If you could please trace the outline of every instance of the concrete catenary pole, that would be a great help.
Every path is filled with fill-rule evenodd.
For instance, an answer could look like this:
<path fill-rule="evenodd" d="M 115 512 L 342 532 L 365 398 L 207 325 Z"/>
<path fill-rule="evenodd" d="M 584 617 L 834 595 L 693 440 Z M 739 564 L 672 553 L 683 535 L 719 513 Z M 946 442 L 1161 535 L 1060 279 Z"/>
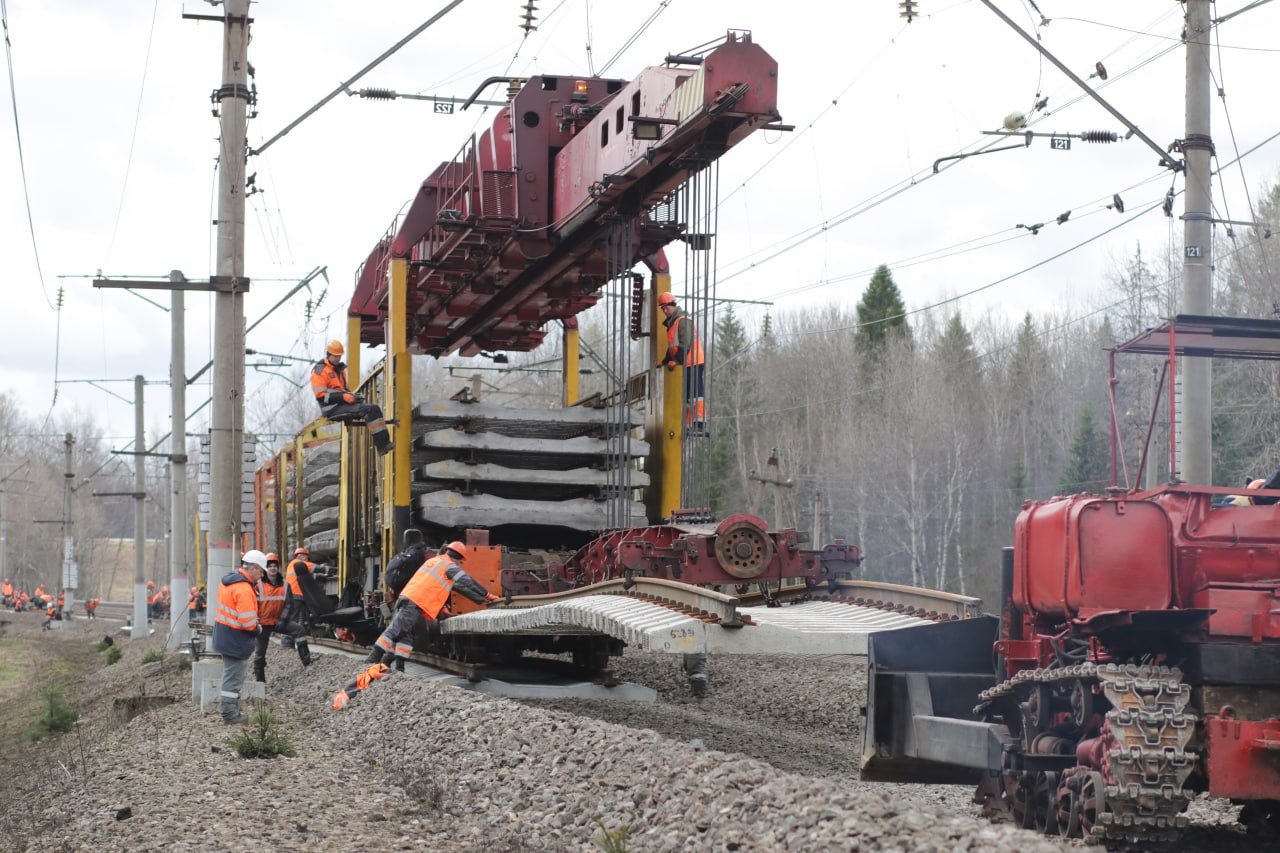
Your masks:
<path fill-rule="evenodd" d="M 171 440 L 170 463 L 171 511 L 170 536 L 170 625 L 167 648 L 175 649 L 185 645 L 189 638 L 188 616 L 186 607 L 188 592 L 188 550 L 185 385 L 185 293 L 178 288 L 171 292 Z M 185 279 L 180 271 L 172 271 L 169 278 L 177 284 Z"/>
<path fill-rule="evenodd" d="M 144 639 L 150 634 L 147 615 L 145 553 L 145 465 L 144 398 L 145 384 L 143 375 L 136 375 L 134 379 L 135 411 L 135 429 L 134 452 L 135 463 L 134 514 L 134 601 L 131 635 L 132 640 Z"/>
<path fill-rule="evenodd" d="M 208 556 L 208 589 L 210 606 L 216 601 L 218 580 L 237 564 L 240 525 L 243 453 L 243 397 L 245 366 L 245 330 L 242 287 L 244 267 L 246 128 L 247 105 L 252 96 L 248 84 L 249 0 L 224 0 L 224 45 L 221 86 L 216 93 L 220 120 L 219 181 L 216 244 L 216 277 L 224 287 L 215 295 L 213 392 L 210 461 L 210 506 Z"/>
<path fill-rule="evenodd" d="M 1184 153 L 1186 166 L 1185 180 L 1183 295 L 1183 313 L 1199 315 L 1211 315 L 1212 228 L 1210 167 L 1213 145 L 1210 133 L 1211 81 L 1210 70 L 1210 0 L 1187 0 L 1185 123 Z M 1193 484 L 1212 485 L 1212 388 L 1211 359 L 1185 358 L 1180 361 L 1182 380 L 1182 404 L 1180 431 L 1181 480 Z"/>
<path fill-rule="evenodd" d="M 66 433 L 64 438 L 65 460 L 63 500 L 63 533 L 64 547 L 62 587 L 65 591 L 63 619 L 70 620 L 75 596 L 78 585 L 78 573 L 74 553 L 73 521 L 71 507 L 72 489 L 74 476 L 73 469 L 73 451 L 74 439 L 72 433 Z"/>

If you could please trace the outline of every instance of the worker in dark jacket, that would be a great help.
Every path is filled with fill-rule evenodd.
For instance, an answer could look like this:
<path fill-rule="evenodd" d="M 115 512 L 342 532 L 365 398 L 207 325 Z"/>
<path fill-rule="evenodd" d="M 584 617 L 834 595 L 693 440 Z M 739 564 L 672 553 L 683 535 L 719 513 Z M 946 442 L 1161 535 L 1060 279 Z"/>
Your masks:
<path fill-rule="evenodd" d="M 428 558 L 430 549 L 423 540 L 422 532 L 414 527 L 404 530 L 403 539 L 404 549 L 392 558 L 387 565 L 384 575 L 384 597 L 387 604 L 394 603 L 409 580 Z"/>
<path fill-rule="evenodd" d="M 258 614 L 258 584 L 266 567 L 266 555 L 257 550 L 250 550 L 243 555 L 241 568 L 221 578 L 215 610 L 213 650 L 222 656 L 223 666 L 220 690 L 220 711 L 224 724 L 237 724 L 249 719 L 239 711 L 239 700 L 250 658 L 253 654 L 257 637 L 261 631 Z"/>
<path fill-rule="evenodd" d="M 293 556 L 284 574 L 285 590 L 285 603 L 274 631 L 291 639 L 304 667 L 310 665 L 312 661 L 306 636 L 307 629 L 303 619 L 308 609 L 299 579 L 300 573 L 320 577 L 328 577 L 328 566 L 318 566 L 310 560 L 310 553 L 306 548 L 300 547 L 294 550 Z"/>
<path fill-rule="evenodd" d="M 435 622 L 445 607 L 452 592 L 457 591 L 476 603 L 489 604 L 500 600 L 467 574 L 462 568 L 467 556 L 467 548 L 460 542 L 455 541 L 446 546 L 443 554 L 428 560 L 418 569 L 400 593 L 397 612 L 388 628 L 378 637 L 373 650 L 367 658 L 368 662 L 395 663 L 396 670 L 403 670 L 405 662 L 412 651 L 414 632 L 420 623 Z"/>
<path fill-rule="evenodd" d="M 383 412 L 377 405 L 365 403 L 361 397 L 351 392 L 348 386 L 346 366 L 341 360 L 344 354 L 344 347 L 339 340 L 331 340 L 326 348 L 326 357 L 313 366 L 311 379 L 312 389 L 322 414 L 331 420 L 340 421 L 363 419 L 373 442 L 379 453 L 386 454 L 393 448 Z"/>
<path fill-rule="evenodd" d="M 684 369 L 685 423 L 693 436 L 706 435 L 705 420 L 705 361 L 704 352 L 692 319 L 679 307 L 673 294 L 665 292 L 658 295 L 658 305 L 664 316 L 663 324 L 667 331 L 668 346 L 658 366 L 673 370 L 681 365 Z"/>
<path fill-rule="evenodd" d="M 260 584 L 260 591 L 258 613 L 261 630 L 256 639 L 253 661 L 253 674 L 256 681 L 265 683 L 266 653 L 270 638 L 277 626 L 286 601 L 286 583 L 281 572 L 279 555 L 269 552 L 266 556 L 266 570 Z"/>

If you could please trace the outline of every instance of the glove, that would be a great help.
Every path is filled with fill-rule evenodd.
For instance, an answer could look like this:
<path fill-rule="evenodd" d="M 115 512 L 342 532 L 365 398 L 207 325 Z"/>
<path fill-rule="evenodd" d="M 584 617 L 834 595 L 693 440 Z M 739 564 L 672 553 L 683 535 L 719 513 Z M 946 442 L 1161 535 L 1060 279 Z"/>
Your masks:
<path fill-rule="evenodd" d="M 343 402 L 348 404 L 352 404 L 356 403 L 356 395 L 349 393 L 343 393 L 342 398 Z"/>
<path fill-rule="evenodd" d="M 485 606 L 489 606 L 498 602 L 502 601 L 502 598 L 491 593 L 486 595 L 484 602 Z"/>

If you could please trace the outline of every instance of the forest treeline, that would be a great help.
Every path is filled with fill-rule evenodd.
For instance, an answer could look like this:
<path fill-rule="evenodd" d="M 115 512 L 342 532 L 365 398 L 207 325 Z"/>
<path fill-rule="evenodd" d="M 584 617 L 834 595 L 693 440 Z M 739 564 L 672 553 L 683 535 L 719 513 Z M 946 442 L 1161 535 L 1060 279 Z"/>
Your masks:
<path fill-rule="evenodd" d="M 746 509 L 771 521 L 854 542 L 863 550 L 867 577 L 996 598 L 1001 547 L 1012 544 L 1014 519 L 1025 500 L 1106 489 L 1111 475 L 1108 349 L 1179 311 L 1181 260 L 1176 250 L 1152 256 L 1139 248 L 1116 266 L 1096 304 L 1012 321 L 992 311 L 977 317 L 964 314 L 963 302 L 910 313 L 888 267 L 877 269 L 854 308 L 832 306 L 771 313 L 753 329 L 740 322 L 731 307 L 717 316 L 711 388 L 713 459 L 709 480 L 716 510 Z M 1280 464 L 1280 372 L 1268 362 L 1214 362 L 1214 480 L 1232 486 L 1271 472 Z M 1261 228 L 1219 234 L 1216 243 L 1215 314 L 1276 319 L 1280 312 L 1280 240 Z M 1152 485 L 1170 479 L 1167 419 L 1161 417 L 1141 484 L 1136 477 L 1163 359 L 1124 355 L 1117 359 L 1116 415 L 1121 445 L 1119 485 Z M 782 491 L 781 519 L 775 518 L 775 488 L 762 477 L 775 450 L 780 475 L 793 483 Z M 1273 187 L 1257 208 L 1260 222 L 1280 222 L 1280 191 Z M 1166 391 L 1158 415 L 1168 410 Z"/>

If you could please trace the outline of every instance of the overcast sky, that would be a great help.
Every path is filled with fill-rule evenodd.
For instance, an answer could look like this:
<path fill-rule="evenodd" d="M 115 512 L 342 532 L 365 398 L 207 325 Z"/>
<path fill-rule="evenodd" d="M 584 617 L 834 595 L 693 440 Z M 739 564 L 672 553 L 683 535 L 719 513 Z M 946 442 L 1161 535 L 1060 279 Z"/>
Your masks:
<path fill-rule="evenodd" d="M 779 108 L 795 133 L 758 133 L 722 158 L 720 177 L 720 296 L 774 301 L 776 311 L 823 302 L 855 303 L 877 263 L 889 264 L 909 306 L 916 309 L 993 284 L 954 303 L 967 317 L 1101 305 L 1105 277 L 1140 244 L 1148 256 L 1182 240 L 1180 196 L 1171 219 L 1144 211 L 1181 186 L 1139 139 L 1053 151 L 1046 138 L 1014 150 L 967 159 L 932 174 L 934 160 L 987 144 L 1010 112 L 1028 113 L 1035 131 L 1125 130 L 977 0 L 920 0 L 917 21 L 900 20 L 896 0 L 773 0 L 538 0 L 539 30 L 522 39 L 520 0 L 468 0 L 356 85 L 464 97 L 491 74 L 599 74 L 624 78 L 734 28 L 746 29 L 779 62 Z M 91 275 L 210 275 L 217 125 L 208 96 L 220 84 L 221 24 L 183 20 L 177 0 L 6 0 L 17 110 L 43 285 L 37 271 L 23 197 L 9 87 L 0 96 L 0 206 L 7 303 L 0 315 L 8 389 L 30 414 L 43 417 L 53 398 L 58 317 L 48 303 L 65 287 L 57 360 L 60 380 L 168 377 L 169 315 L 124 292 L 93 290 Z M 328 337 L 341 336 L 355 270 L 428 173 L 495 117 L 495 110 L 437 115 L 422 101 L 375 102 L 340 96 L 247 166 L 263 192 L 249 198 L 246 315 L 254 321 L 313 267 L 328 266 L 329 287 L 319 280 L 255 330 L 247 344 L 262 351 L 314 356 Z M 1090 80 L 1110 102 L 1162 146 L 1184 135 L 1182 6 L 1170 0 L 1036 0 L 1047 26 L 1028 0 L 999 0 L 998 5 L 1083 78 L 1103 61 L 1109 80 Z M 259 100 L 249 144 L 260 144 L 443 6 L 443 0 L 266 0 L 254 4 L 251 49 Z M 1213 133 L 1221 166 L 1280 131 L 1274 88 L 1280 72 L 1279 3 L 1265 5 L 1223 23 L 1214 37 L 1213 72 L 1227 98 L 1214 98 Z M 1212 187 L 1217 216 L 1245 221 L 1261 186 L 1280 180 L 1280 139 L 1228 167 Z M 86 384 L 62 384 L 54 416 L 82 407 L 101 414 L 118 448 L 132 435 L 133 414 L 124 402 Z M 208 360 L 213 342 L 210 299 L 188 296 L 188 374 Z M 148 430 L 167 430 L 168 389 L 148 388 Z M 249 396 L 277 393 L 282 379 L 249 373 Z M 221 8 L 187 0 L 186 12 L 217 15 Z M 188 390 L 192 408 L 208 396 L 201 385 Z M 1123 195 L 1125 214 L 1106 208 L 1115 192 Z M 1250 3 L 1217 3 L 1219 18 Z M 1014 275 L 1079 244 L 1086 244 L 1029 272 Z M 304 301 L 323 295 L 309 323 Z M 1015 226 L 1045 222 L 1037 235 Z M 106 386 L 129 398 L 131 385 Z"/>

